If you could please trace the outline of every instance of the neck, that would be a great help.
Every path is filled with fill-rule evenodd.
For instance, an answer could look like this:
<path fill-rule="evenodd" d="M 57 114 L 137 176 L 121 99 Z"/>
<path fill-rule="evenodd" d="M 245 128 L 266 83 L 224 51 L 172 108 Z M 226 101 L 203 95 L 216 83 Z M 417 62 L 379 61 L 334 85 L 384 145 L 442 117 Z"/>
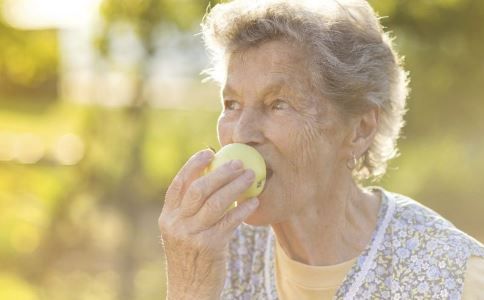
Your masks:
<path fill-rule="evenodd" d="M 363 190 L 349 179 L 343 188 L 334 189 L 324 196 L 320 196 L 302 211 L 283 222 L 272 225 L 278 243 L 289 257 L 304 264 L 320 266 L 337 264 L 359 256 L 368 244 L 373 231 L 375 230 L 380 203 L 380 196 Z"/>

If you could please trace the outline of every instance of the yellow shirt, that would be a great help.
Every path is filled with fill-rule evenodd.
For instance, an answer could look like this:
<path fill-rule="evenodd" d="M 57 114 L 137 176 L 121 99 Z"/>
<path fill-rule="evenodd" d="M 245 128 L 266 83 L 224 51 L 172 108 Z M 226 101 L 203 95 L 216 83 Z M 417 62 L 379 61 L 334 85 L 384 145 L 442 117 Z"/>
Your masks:
<path fill-rule="evenodd" d="M 286 254 L 276 240 L 276 251 L 275 266 L 276 284 L 278 295 L 281 300 L 294 300 L 315 299 L 319 300 L 332 299 L 352 266 L 356 262 L 356 258 L 339 264 L 328 266 L 314 266 L 303 264 L 292 259 Z M 463 300 L 484 300 L 484 258 L 478 257 L 470 257 L 464 283 Z"/>

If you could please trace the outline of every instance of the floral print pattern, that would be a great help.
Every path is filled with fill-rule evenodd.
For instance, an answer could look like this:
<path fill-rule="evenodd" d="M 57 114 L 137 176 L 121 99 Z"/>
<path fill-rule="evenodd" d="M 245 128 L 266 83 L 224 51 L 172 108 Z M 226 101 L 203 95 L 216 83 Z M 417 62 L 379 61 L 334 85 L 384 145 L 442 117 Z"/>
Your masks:
<path fill-rule="evenodd" d="M 355 264 L 348 272 L 334 299 L 461 299 L 465 272 L 468 259 L 471 255 L 484 257 L 484 246 L 471 237 L 459 230 L 452 224 L 430 209 L 407 197 L 375 187 L 381 191 L 383 196 L 378 217 L 377 226 L 367 247 L 358 258 Z M 258 227 L 242 224 L 235 232 L 228 249 L 227 277 L 221 299 L 241 299 L 246 300 L 278 299 L 275 281 L 274 261 L 275 237 L 271 227 Z"/>

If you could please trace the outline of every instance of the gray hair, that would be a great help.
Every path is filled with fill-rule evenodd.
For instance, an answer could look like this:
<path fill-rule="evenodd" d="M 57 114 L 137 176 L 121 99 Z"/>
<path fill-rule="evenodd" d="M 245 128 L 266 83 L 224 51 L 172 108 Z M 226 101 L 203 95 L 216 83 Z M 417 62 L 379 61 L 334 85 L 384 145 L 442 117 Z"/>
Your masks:
<path fill-rule="evenodd" d="M 365 0 L 236 0 L 231 2 L 215 5 L 205 17 L 202 23 L 202 33 L 206 47 L 212 59 L 212 67 L 204 72 L 221 85 L 224 81 L 226 59 L 230 53 L 259 45 L 272 40 L 286 40 L 299 45 L 309 52 L 308 61 L 312 67 L 311 79 L 316 90 L 333 102 L 341 113 L 346 117 L 357 116 L 376 106 L 380 109 L 379 124 L 373 142 L 362 156 L 352 174 L 359 179 L 378 179 L 385 173 L 388 161 L 398 155 L 396 142 L 404 125 L 403 117 L 406 111 L 406 100 L 408 92 L 408 74 L 402 67 L 403 59 L 399 57 L 393 48 L 392 39 L 383 29 L 376 14 Z"/>

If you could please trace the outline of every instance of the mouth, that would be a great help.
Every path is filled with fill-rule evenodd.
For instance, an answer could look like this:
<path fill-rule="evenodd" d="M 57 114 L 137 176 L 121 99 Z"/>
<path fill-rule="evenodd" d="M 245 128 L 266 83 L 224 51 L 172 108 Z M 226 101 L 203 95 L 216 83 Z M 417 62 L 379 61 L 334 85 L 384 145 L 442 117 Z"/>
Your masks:
<path fill-rule="evenodd" d="M 266 181 L 270 179 L 271 178 L 273 174 L 273 170 L 271 168 L 267 167 L 266 170 Z"/>
<path fill-rule="evenodd" d="M 274 173 L 274 172 L 271 167 L 269 167 L 266 163 L 266 180 L 267 182 L 270 178 L 271 180 L 271 178 Z"/>
<path fill-rule="evenodd" d="M 268 185 L 268 181 L 270 180 L 273 175 L 273 173 L 274 173 L 272 169 L 268 167 L 266 167 L 266 178 L 264 186 L 262 191 L 263 193 L 266 189 Z"/>

